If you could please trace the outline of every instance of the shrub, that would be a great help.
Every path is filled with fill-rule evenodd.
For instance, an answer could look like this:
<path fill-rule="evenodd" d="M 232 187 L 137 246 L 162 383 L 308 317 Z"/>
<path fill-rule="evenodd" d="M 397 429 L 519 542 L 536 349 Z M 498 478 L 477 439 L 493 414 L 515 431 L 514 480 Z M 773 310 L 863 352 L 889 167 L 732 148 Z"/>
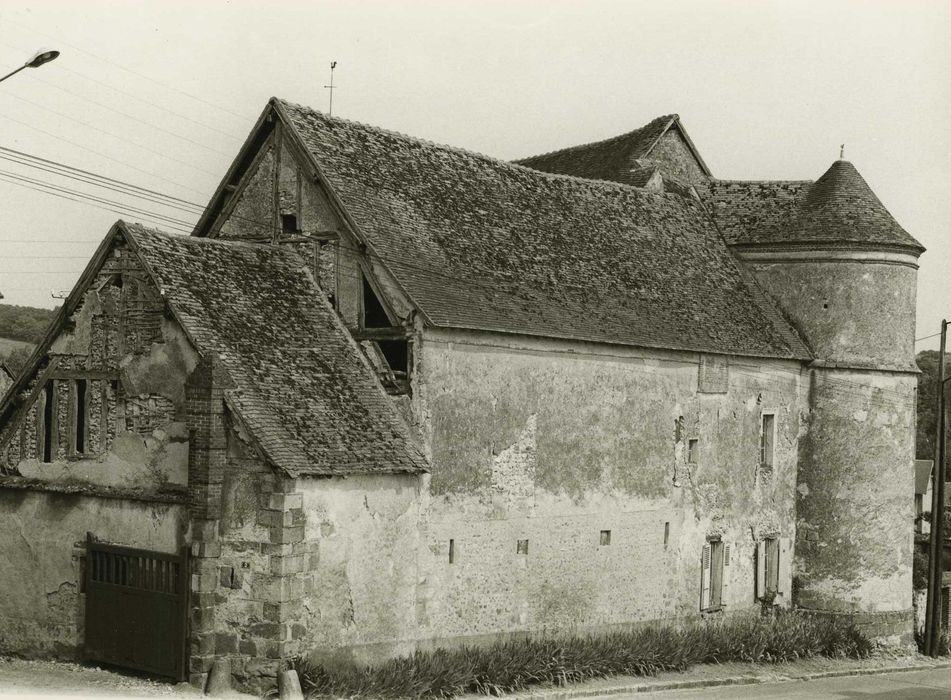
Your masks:
<path fill-rule="evenodd" d="M 651 676 L 663 671 L 681 671 L 693 664 L 738 661 L 775 663 L 810 657 L 865 658 L 871 653 L 872 643 L 847 619 L 781 611 L 774 617 L 738 616 L 722 620 L 705 620 L 683 625 L 665 624 L 603 635 L 538 638 L 502 641 L 486 647 L 465 647 L 414 653 L 409 656 L 392 659 L 375 666 L 335 665 L 331 668 L 298 660 L 295 665 L 308 696 L 447 698 L 466 693 L 498 695 L 542 684 L 563 685 L 588 679 L 620 675 Z"/>
<path fill-rule="evenodd" d="M 927 588 L 929 562 L 929 558 L 926 552 L 916 545 L 914 550 L 913 559 L 913 589 L 918 590 Z"/>

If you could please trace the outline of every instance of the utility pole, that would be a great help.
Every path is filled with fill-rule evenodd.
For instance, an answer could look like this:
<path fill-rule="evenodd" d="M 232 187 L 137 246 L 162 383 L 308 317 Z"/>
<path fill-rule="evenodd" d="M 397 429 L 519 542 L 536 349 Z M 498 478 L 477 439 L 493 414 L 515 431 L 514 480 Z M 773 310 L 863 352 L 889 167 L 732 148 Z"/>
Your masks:
<path fill-rule="evenodd" d="M 945 358 L 948 321 L 943 319 L 941 326 L 940 352 L 938 365 L 935 458 L 933 476 L 931 518 L 931 525 L 929 545 L 929 575 L 927 593 L 925 633 L 925 653 L 933 657 L 939 656 L 940 650 L 943 564 L 944 524 L 946 471 L 945 467 L 946 437 L 945 402 Z"/>
<path fill-rule="evenodd" d="M 333 83 L 334 75 L 334 70 L 338 62 L 334 61 L 330 65 L 331 74 L 330 75 L 330 84 L 323 87 L 329 90 L 330 94 L 328 116 L 332 116 L 333 95 L 334 87 Z"/>

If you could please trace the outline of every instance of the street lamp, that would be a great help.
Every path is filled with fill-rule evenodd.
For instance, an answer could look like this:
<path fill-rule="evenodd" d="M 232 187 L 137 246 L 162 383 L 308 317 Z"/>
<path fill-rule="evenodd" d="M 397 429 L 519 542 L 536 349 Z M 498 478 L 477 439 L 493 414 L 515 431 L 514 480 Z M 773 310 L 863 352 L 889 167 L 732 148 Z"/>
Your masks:
<path fill-rule="evenodd" d="M 36 68 L 57 58 L 60 52 L 55 50 L 40 50 L 28 61 L 18 68 L 0 78 L 0 82 L 12 76 L 25 68 Z"/>

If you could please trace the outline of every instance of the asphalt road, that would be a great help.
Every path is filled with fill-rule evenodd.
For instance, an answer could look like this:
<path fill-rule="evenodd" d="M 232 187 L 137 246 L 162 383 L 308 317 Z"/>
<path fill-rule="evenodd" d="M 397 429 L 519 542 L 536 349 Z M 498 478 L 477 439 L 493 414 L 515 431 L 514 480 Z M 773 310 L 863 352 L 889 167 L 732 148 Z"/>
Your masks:
<path fill-rule="evenodd" d="M 769 698 L 792 698 L 798 700 L 832 700 L 858 698 L 873 698 L 893 700 L 928 700 L 951 699 L 951 668 L 946 668 L 882 674 L 738 686 L 711 687 L 688 690 L 656 692 L 625 696 L 631 700 L 642 700 L 646 696 L 663 700 L 690 698 L 708 700 L 739 700 Z"/>

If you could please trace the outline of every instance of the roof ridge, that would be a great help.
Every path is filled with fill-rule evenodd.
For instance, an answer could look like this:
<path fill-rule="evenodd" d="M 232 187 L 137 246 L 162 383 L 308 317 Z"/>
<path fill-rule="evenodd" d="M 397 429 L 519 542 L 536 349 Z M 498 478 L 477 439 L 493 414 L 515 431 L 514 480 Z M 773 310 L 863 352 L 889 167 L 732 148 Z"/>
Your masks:
<path fill-rule="evenodd" d="M 776 184 L 780 185 L 789 184 L 814 184 L 817 180 L 805 179 L 773 180 L 772 179 L 758 180 L 733 179 L 729 178 L 712 178 L 708 179 L 710 183 L 733 183 L 756 184 Z"/>
<path fill-rule="evenodd" d="M 679 114 L 675 113 L 658 116 L 637 128 L 612 137 L 573 146 L 566 147 L 528 156 L 510 161 L 515 164 L 520 164 L 525 161 L 551 156 L 556 154 L 569 153 L 575 151 L 626 139 L 635 134 L 642 131 L 656 122 L 664 120 L 672 123 L 679 120 Z"/>
<path fill-rule="evenodd" d="M 132 227 L 139 228 L 149 233 L 153 233 L 184 242 L 189 243 L 193 242 L 199 245 L 207 245 L 214 244 L 237 247 L 249 248 L 271 252 L 281 251 L 297 254 L 294 250 L 285 246 L 275 246 L 267 242 L 256 242 L 245 240 L 225 239 L 174 233 L 158 228 L 142 224 L 138 222 L 128 222 L 121 219 L 117 221 L 128 230 Z"/>
<path fill-rule="evenodd" d="M 476 151 L 453 145 L 440 143 L 394 130 L 355 120 L 330 116 L 316 109 L 276 97 L 274 99 L 284 104 L 317 114 L 324 119 L 341 123 L 355 125 L 379 133 L 399 138 L 416 143 L 497 164 L 536 176 L 540 176 L 550 179 L 572 181 L 597 188 L 613 187 L 645 194 L 646 189 L 611 180 L 600 180 L 538 170 L 515 161 L 503 159 Z"/>

